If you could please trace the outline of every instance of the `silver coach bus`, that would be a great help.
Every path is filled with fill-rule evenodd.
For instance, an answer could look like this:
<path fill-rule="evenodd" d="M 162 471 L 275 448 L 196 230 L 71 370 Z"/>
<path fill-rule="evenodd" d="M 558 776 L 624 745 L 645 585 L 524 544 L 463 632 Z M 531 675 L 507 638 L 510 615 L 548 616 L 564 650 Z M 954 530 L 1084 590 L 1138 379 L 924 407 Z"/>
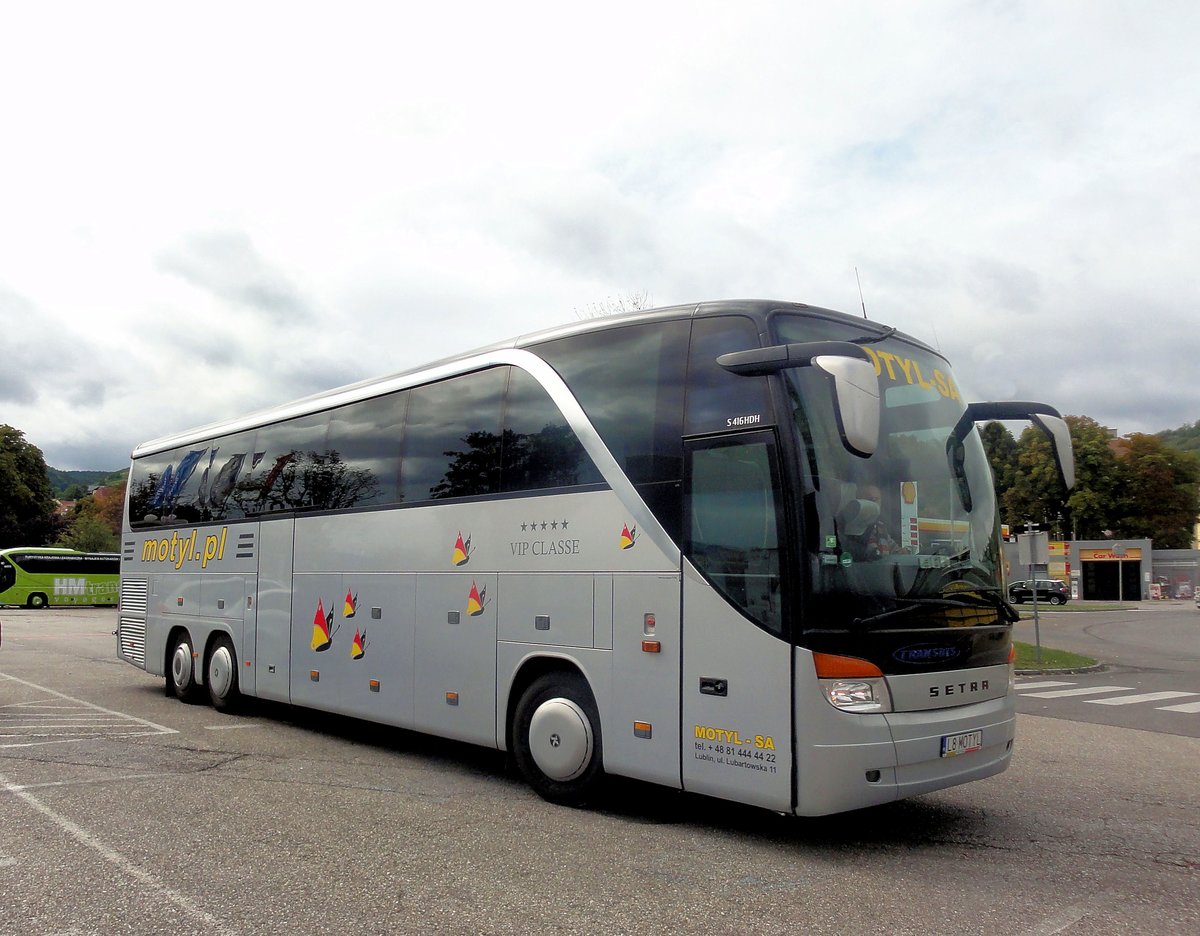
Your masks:
<path fill-rule="evenodd" d="M 874 322 L 792 302 L 711 302 L 600 319 L 516 339 L 396 376 L 356 384 L 263 412 L 143 444 L 133 452 L 123 540 L 118 646 L 122 659 L 166 679 L 167 690 L 185 701 L 205 694 L 219 710 L 250 696 L 334 712 L 505 750 L 540 795 L 561 803 L 584 803 L 605 774 L 621 775 L 799 815 L 818 815 L 881 803 L 1000 773 L 1010 762 L 1014 732 L 1012 610 L 1006 602 L 993 479 L 974 423 L 986 419 L 1032 419 L 1051 436 L 1068 484 L 1073 477 L 1069 433 L 1055 410 L 1037 403 L 964 403 L 948 363 L 935 350 Z"/>

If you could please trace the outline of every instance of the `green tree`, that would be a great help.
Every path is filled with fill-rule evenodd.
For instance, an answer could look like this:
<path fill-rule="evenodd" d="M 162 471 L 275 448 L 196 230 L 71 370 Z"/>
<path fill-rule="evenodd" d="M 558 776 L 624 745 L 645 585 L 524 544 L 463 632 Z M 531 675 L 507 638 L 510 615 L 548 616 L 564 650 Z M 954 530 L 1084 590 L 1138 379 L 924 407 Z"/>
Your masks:
<path fill-rule="evenodd" d="M 986 455 L 992 470 L 995 482 L 997 503 L 1001 505 L 1001 521 L 1013 525 L 1015 520 L 1006 513 L 1004 497 L 1014 484 L 1016 465 L 1017 442 L 1007 428 L 1001 422 L 993 421 L 985 425 L 981 431 L 981 436 Z"/>
<path fill-rule="evenodd" d="M 1200 511 L 1200 458 L 1167 446 L 1156 436 L 1134 433 L 1128 437 L 1125 453 L 1119 460 L 1120 489 L 1122 493 L 1118 506 L 1116 529 L 1122 537 L 1139 537 L 1152 539 L 1157 548 L 1190 548 L 1193 529 Z"/>
<path fill-rule="evenodd" d="M 1041 431 L 1029 426 L 1021 434 L 1017 442 L 1013 481 L 1003 499 L 1003 511 L 1016 531 L 1024 530 L 1026 521 L 1038 524 L 1044 530 L 1057 526 L 1061 522 L 1065 527 L 1067 518 L 1067 491 L 1060 477 L 1049 440 Z"/>
<path fill-rule="evenodd" d="M 0 425 L 0 547 L 45 545 L 55 531 L 54 513 L 56 505 L 48 478 L 43 452 L 25 439 L 23 432 L 7 425 Z"/>
<path fill-rule="evenodd" d="M 95 551 L 110 552 L 119 550 L 120 541 L 118 534 L 113 532 L 103 518 L 93 510 L 82 510 L 77 513 L 64 534 L 57 540 L 59 545 L 83 551 Z"/>
<path fill-rule="evenodd" d="M 1013 482 L 1003 498 L 1004 515 L 1015 529 L 1020 530 L 1027 520 L 1065 536 L 1069 534 L 1081 539 L 1102 538 L 1105 530 L 1117 529 L 1119 514 L 1118 493 L 1123 483 L 1112 445 L 1114 432 L 1087 416 L 1066 416 L 1066 421 L 1070 429 L 1076 469 L 1076 486 L 1068 492 L 1060 479 L 1049 441 L 1041 431 L 1031 427 L 1024 430 L 1017 443 Z"/>
<path fill-rule="evenodd" d="M 1116 434 L 1089 417 L 1083 416 L 1067 416 L 1066 421 L 1070 427 L 1076 467 L 1076 485 L 1067 500 L 1067 518 L 1069 530 L 1078 538 L 1085 539 L 1103 538 L 1105 530 L 1115 529 L 1117 522 L 1117 497 L 1121 481 L 1117 459 L 1111 446 Z"/>

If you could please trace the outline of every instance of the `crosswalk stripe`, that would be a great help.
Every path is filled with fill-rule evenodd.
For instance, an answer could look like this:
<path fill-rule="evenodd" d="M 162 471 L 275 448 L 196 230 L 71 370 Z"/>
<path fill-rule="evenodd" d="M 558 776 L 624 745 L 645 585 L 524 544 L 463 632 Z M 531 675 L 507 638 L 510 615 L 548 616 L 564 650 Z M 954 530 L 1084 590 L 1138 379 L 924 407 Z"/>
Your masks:
<path fill-rule="evenodd" d="M 1054 687 L 1070 686 L 1075 684 L 1070 682 L 1056 681 L 1048 681 L 1050 680 L 1027 683 L 1019 683 L 1016 687 L 1018 691 L 1024 691 L 1034 689 L 1040 689 Z"/>
<path fill-rule="evenodd" d="M 1198 693 L 1182 691 L 1161 691 L 1138 694 L 1130 696 L 1124 696 L 1105 699 L 1094 699 L 1084 700 L 1090 704 L 1107 705 L 1123 705 L 1164 700 L 1168 699 L 1194 696 Z"/>
<path fill-rule="evenodd" d="M 1097 694 L 1108 692 L 1132 691 L 1133 687 L 1115 686 L 1097 686 L 1042 692 L 1026 693 L 1024 697 L 1044 698 L 1048 699 Z"/>
<path fill-rule="evenodd" d="M 1176 705 L 1158 707 L 1158 710 L 1193 714 L 1200 713 L 1200 700 L 1193 702 L 1183 703 Z"/>

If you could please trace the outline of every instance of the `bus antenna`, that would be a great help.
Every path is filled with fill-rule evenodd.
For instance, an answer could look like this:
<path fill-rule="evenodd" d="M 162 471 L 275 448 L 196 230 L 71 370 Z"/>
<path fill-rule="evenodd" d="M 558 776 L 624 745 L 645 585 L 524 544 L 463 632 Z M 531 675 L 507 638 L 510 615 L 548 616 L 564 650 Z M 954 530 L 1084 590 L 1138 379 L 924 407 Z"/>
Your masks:
<path fill-rule="evenodd" d="M 865 301 L 863 297 L 861 282 L 858 271 L 857 266 L 854 268 L 860 294 L 860 301 L 862 308 L 864 319 L 867 319 L 867 313 L 865 307 Z"/>

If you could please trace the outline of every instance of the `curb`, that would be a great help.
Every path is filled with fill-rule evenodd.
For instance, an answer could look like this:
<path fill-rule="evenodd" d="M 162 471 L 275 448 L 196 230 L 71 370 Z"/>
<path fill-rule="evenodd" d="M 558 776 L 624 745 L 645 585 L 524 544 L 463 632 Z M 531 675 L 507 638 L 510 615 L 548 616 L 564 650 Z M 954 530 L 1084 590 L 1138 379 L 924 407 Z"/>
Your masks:
<path fill-rule="evenodd" d="M 1108 664 L 1098 663 L 1093 665 L 1085 667 L 1061 668 L 1027 669 L 1019 669 L 1014 672 L 1018 676 L 1045 675 L 1069 675 L 1101 672 L 1108 669 Z"/>

